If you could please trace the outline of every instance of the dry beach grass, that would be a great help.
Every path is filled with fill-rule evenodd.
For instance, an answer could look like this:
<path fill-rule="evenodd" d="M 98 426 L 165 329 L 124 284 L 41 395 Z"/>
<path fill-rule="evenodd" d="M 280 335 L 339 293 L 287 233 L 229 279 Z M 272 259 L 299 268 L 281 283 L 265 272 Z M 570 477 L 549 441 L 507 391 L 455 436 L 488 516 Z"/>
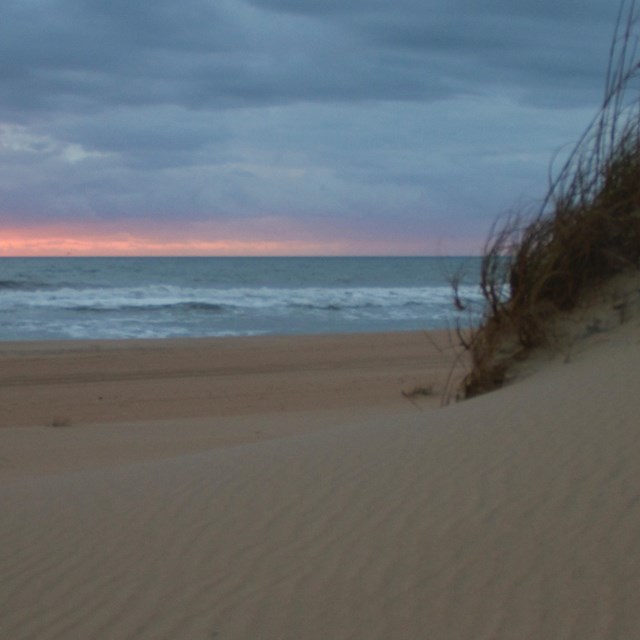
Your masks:
<path fill-rule="evenodd" d="M 573 310 L 590 293 L 621 272 L 637 273 L 640 263 L 640 99 L 627 96 L 640 75 L 640 60 L 637 55 L 635 2 L 622 2 L 612 46 L 602 108 L 579 141 L 533 216 L 513 215 L 495 228 L 486 246 L 481 272 L 481 288 L 486 302 L 486 314 L 481 326 L 464 340 L 472 359 L 472 369 L 465 382 L 464 393 L 468 397 L 502 385 L 511 365 L 548 340 L 549 329 L 558 315 Z"/>

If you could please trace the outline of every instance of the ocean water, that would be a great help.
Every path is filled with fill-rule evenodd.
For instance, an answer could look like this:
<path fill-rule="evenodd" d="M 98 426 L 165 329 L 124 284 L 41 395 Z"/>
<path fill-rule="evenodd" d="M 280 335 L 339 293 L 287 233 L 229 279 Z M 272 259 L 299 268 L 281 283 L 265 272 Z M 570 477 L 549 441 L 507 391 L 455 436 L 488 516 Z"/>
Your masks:
<path fill-rule="evenodd" d="M 478 282 L 479 258 L 408 258 L 0 258 L 0 340 L 161 338 L 177 337 L 368 332 L 445 328 L 466 317 L 456 317 L 449 278 L 462 269 L 464 276 L 461 294 L 470 301 L 479 300 Z"/>

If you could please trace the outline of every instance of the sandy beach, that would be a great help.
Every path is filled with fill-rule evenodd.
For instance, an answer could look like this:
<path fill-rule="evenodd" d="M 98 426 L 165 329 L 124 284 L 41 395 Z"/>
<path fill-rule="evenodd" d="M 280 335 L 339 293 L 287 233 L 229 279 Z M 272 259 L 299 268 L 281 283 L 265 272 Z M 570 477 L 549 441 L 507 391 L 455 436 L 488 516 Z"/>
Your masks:
<path fill-rule="evenodd" d="M 611 330 L 592 332 L 563 351 L 541 358 L 514 385 L 472 400 L 440 407 L 442 394 L 458 351 L 445 332 L 170 341 L 3 343 L 0 349 L 0 639 L 160 639 L 379 640 L 537 638 L 632 639 L 640 632 L 640 396 L 637 391 L 640 356 L 640 324 L 636 317 Z M 431 395 L 405 396 L 417 388 L 431 389 Z"/>
<path fill-rule="evenodd" d="M 404 333 L 208 339 L 0 343 L 0 432 L 4 438 L 4 458 L 0 463 L 0 477 L 49 470 L 66 470 L 80 466 L 167 456 L 297 434 L 331 426 L 333 415 L 377 414 L 384 412 L 411 414 L 438 406 L 459 351 L 447 332 L 408 332 Z M 419 394 L 406 398 L 416 389 L 430 389 L 430 395 Z"/>

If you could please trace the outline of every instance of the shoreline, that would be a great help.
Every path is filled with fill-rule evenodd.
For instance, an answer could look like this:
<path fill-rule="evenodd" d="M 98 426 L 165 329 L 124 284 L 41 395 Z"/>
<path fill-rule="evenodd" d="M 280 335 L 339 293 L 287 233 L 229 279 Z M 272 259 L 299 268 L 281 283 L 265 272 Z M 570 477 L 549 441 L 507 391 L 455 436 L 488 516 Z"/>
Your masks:
<path fill-rule="evenodd" d="M 15 345 L 17 351 L 28 350 L 39 345 L 63 349 L 67 346 L 71 347 L 75 345 L 83 348 L 91 345 L 100 346 L 124 347 L 128 346 L 160 345 L 168 343 L 183 344 L 205 342 L 229 341 L 282 340 L 329 339 L 335 337 L 341 339 L 356 337 L 394 336 L 428 334 L 450 334 L 451 330 L 444 328 L 438 328 L 432 329 L 415 329 L 384 331 L 357 331 L 327 332 L 291 333 L 276 333 L 240 335 L 182 336 L 173 337 L 131 338 L 78 338 L 15 340 L 7 339 L 0 339 L 0 353 L 12 351 L 11 347 Z"/>

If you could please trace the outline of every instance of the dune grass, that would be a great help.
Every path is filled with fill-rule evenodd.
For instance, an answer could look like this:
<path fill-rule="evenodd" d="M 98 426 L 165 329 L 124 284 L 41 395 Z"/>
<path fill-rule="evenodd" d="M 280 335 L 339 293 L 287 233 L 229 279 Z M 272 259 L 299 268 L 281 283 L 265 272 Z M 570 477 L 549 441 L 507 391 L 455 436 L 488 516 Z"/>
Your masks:
<path fill-rule="evenodd" d="M 542 204 L 531 215 L 515 214 L 495 226 L 487 242 L 482 262 L 480 283 L 485 305 L 483 321 L 462 340 L 471 357 L 471 368 L 463 383 L 462 396 L 469 397 L 503 385 L 508 368 L 517 360 L 525 357 L 529 351 L 545 342 L 550 319 L 559 312 L 572 310 L 586 292 L 620 272 L 640 267 L 640 97 L 630 98 L 629 93 L 640 77 L 636 1 L 622 0 L 611 46 L 602 106 L 551 184 Z"/>

